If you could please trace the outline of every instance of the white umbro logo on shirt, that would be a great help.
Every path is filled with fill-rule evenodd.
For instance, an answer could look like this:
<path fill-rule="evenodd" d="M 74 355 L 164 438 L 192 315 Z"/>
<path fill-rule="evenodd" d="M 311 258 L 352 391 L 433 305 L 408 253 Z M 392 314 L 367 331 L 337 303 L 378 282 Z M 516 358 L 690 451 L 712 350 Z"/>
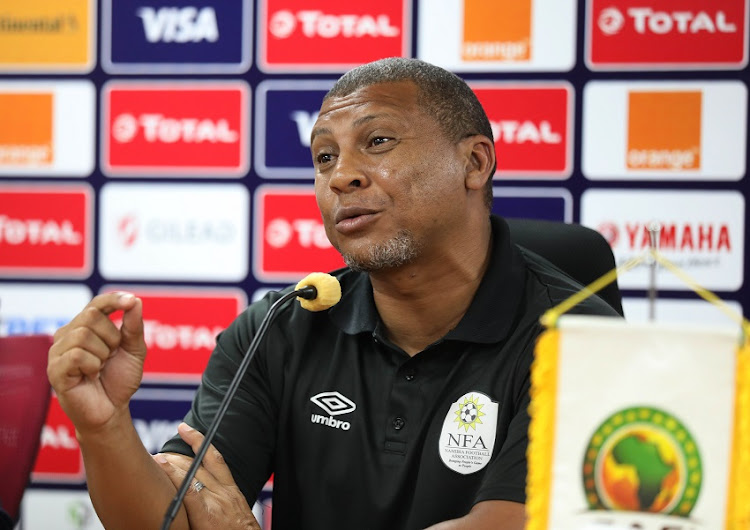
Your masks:
<path fill-rule="evenodd" d="M 340 393 L 335 391 L 330 391 L 317 394 L 310 400 L 326 412 L 328 416 L 313 413 L 311 417 L 311 422 L 317 424 L 322 424 L 334 428 L 345 430 L 349 430 L 351 426 L 349 422 L 338 420 L 333 417 L 353 412 L 356 408 L 356 404 L 352 401 Z"/>

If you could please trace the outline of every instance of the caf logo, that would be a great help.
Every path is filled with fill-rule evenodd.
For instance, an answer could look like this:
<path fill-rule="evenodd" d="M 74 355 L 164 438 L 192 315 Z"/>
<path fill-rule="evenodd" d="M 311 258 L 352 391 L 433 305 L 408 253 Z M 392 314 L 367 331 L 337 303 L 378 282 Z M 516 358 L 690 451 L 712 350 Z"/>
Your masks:
<path fill-rule="evenodd" d="M 633 511 L 687 517 L 694 507 L 700 492 L 702 481 L 702 465 L 698 447 L 690 433 L 680 421 L 665 411 L 645 406 L 625 408 L 613 414 L 602 423 L 592 435 L 585 453 L 583 468 L 583 484 L 588 505 L 591 510 Z"/>

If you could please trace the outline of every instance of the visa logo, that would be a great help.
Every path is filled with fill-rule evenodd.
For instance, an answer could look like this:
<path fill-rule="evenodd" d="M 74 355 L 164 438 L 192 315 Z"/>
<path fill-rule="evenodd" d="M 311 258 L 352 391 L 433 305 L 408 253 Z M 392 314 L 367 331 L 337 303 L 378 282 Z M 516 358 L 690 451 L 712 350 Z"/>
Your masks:
<path fill-rule="evenodd" d="M 135 418 L 133 421 L 134 426 L 142 442 L 147 450 L 152 454 L 160 451 L 162 446 L 177 433 L 177 427 L 182 420 L 161 420 L 157 419 L 151 420 L 147 420 Z"/>
<path fill-rule="evenodd" d="M 318 117 L 319 112 L 314 112 L 310 113 L 305 111 L 293 111 L 290 116 L 292 120 L 296 123 L 298 133 L 301 144 L 306 147 L 310 147 L 311 141 L 311 135 L 314 124 Z"/>
<path fill-rule="evenodd" d="M 219 38 L 219 33 L 215 10 L 211 7 L 205 7 L 199 10 L 194 7 L 163 7 L 156 9 L 149 7 L 143 7 L 137 10 L 137 15 L 142 19 L 144 31 L 147 41 L 151 43 L 163 42 L 167 43 L 174 42 L 180 43 L 205 41 L 216 42 Z"/>

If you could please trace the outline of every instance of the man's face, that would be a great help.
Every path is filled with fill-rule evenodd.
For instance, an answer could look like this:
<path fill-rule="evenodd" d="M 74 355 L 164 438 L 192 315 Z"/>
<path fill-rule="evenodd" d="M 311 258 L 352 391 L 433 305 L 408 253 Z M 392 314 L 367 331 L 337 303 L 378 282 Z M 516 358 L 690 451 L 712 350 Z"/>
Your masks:
<path fill-rule="evenodd" d="M 324 102 L 312 134 L 311 148 L 316 174 L 315 186 L 317 202 L 322 215 L 328 238 L 350 266 L 369 271 L 397 267 L 425 256 L 439 257 L 441 245 L 450 244 L 448 234 L 454 227 L 452 221 L 466 202 L 466 191 L 464 183 L 465 162 L 460 155 L 459 143 L 448 140 L 435 119 L 425 113 L 417 104 L 417 88 L 412 82 L 374 84 L 342 97 L 333 97 Z"/>

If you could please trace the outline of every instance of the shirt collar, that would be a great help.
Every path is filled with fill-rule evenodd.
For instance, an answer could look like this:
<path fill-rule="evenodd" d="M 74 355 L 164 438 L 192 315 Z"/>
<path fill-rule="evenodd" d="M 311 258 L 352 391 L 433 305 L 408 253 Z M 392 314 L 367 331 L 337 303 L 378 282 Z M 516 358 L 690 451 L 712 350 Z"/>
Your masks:
<path fill-rule="evenodd" d="M 492 215 L 490 219 L 492 230 L 492 247 L 489 265 L 472 302 L 464 316 L 457 326 L 446 335 L 445 339 L 479 343 L 493 343 L 502 341 L 509 333 L 521 301 L 525 280 L 525 270 L 520 253 L 511 241 L 507 223 L 499 217 Z M 380 320 L 373 299 L 371 283 L 367 274 L 344 269 L 334 272 L 342 286 L 342 300 L 328 311 L 331 319 L 346 334 L 369 333 L 374 332 Z"/>

